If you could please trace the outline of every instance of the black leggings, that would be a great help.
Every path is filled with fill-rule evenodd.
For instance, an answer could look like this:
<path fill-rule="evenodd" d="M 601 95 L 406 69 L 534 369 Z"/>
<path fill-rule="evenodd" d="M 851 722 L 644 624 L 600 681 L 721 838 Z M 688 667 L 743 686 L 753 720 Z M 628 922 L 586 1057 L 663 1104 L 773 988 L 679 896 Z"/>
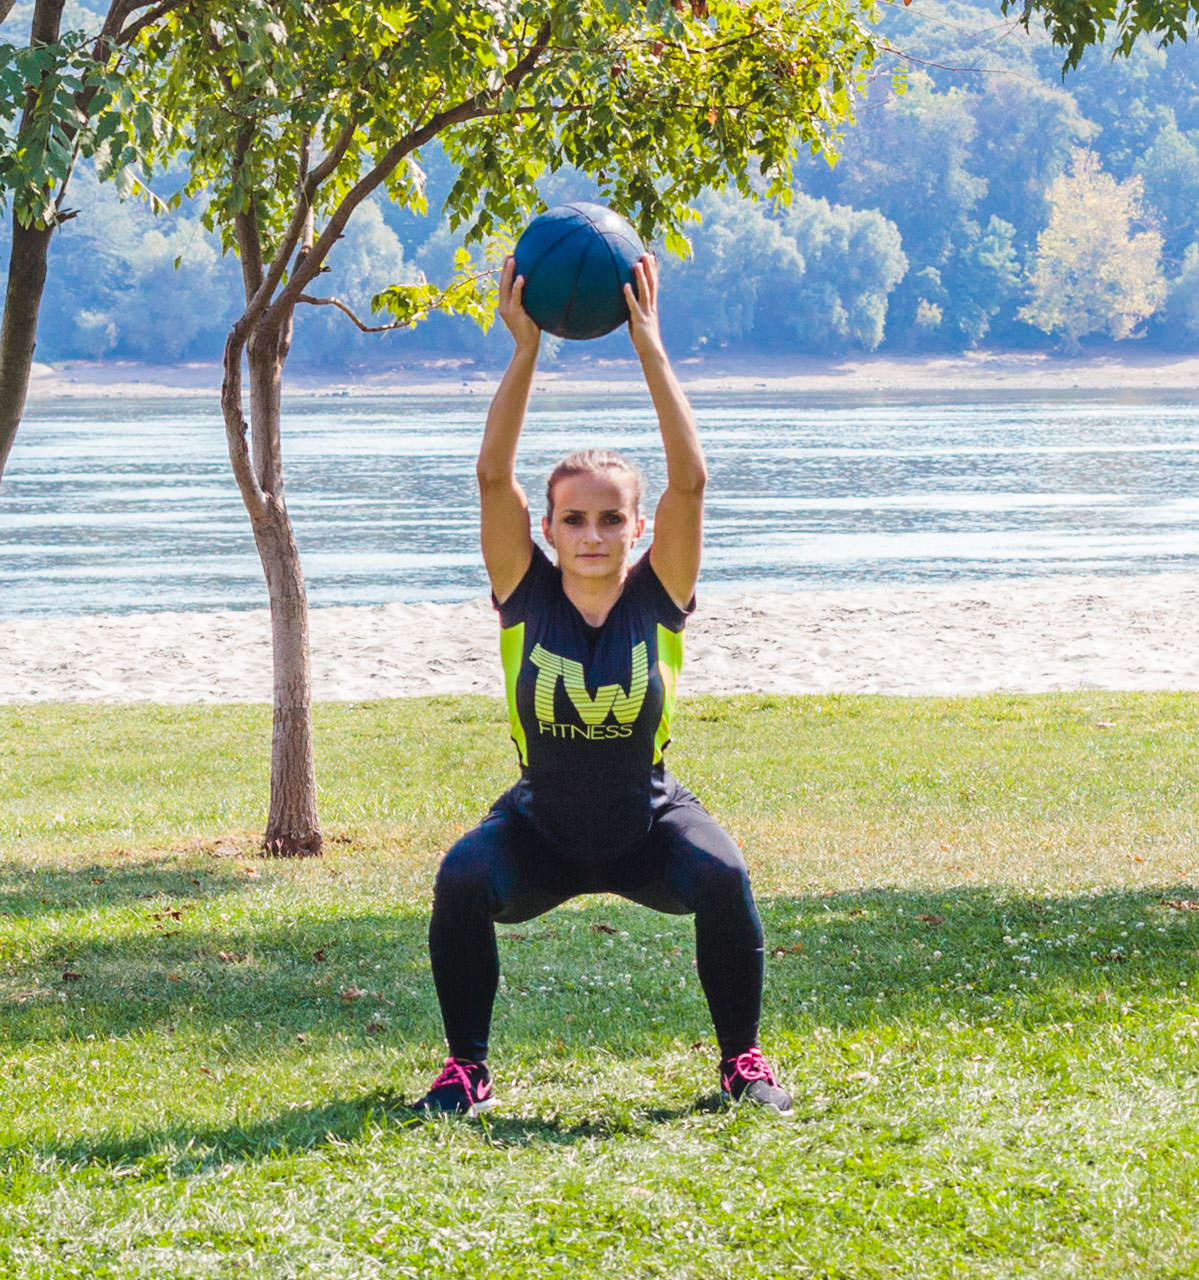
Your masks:
<path fill-rule="evenodd" d="M 662 912 L 695 915 L 697 967 L 723 1057 L 734 1056 L 756 1045 L 763 980 L 763 934 L 743 858 L 735 843 L 692 794 L 679 786 L 670 804 L 658 812 L 645 839 L 613 860 L 582 863 L 548 842 L 501 798 L 481 824 L 458 840 L 446 854 L 437 875 L 429 937 L 432 968 L 450 1052 L 455 1058 L 483 1061 L 487 1055 L 492 1009 L 500 978 L 495 924 L 526 921 L 581 893 L 613 893 Z"/>

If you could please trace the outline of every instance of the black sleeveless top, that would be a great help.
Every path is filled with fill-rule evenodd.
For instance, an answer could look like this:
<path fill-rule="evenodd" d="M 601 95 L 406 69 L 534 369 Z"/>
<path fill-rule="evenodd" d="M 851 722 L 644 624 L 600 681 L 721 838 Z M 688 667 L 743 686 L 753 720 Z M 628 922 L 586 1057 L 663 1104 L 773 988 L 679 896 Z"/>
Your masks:
<path fill-rule="evenodd" d="M 501 647 L 512 736 L 521 764 L 521 781 L 505 798 L 548 839 L 577 855 L 595 858 L 619 853 L 647 834 L 654 809 L 670 792 L 663 761 L 683 656 L 683 626 L 694 605 L 681 610 L 665 590 L 645 554 L 629 571 L 621 595 L 601 627 L 591 627 L 564 593 L 560 571 L 536 545 L 529 569 L 512 595 L 500 607 Z"/>

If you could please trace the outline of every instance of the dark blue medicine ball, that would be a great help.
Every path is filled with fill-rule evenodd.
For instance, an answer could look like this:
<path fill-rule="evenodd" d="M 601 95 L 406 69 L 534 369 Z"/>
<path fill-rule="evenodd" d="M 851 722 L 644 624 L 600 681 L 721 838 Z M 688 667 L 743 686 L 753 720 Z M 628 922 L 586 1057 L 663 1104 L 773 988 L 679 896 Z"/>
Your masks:
<path fill-rule="evenodd" d="M 533 220 L 521 235 L 514 250 L 517 274 L 524 277 L 523 304 L 530 317 L 545 331 L 567 339 L 587 339 L 602 336 L 628 321 L 629 315 L 622 284 L 634 282 L 633 267 L 646 250 L 634 229 L 623 217 L 604 206 L 584 201 L 554 206 Z"/>

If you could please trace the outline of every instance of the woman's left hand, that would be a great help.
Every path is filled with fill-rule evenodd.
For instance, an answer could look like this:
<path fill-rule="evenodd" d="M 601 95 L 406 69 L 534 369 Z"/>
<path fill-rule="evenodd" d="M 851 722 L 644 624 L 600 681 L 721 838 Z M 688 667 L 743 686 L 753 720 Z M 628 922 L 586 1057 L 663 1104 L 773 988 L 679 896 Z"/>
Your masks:
<path fill-rule="evenodd" d="M 523 304 L 524 278 L 516 274 L 516 259 L 510 254 L 505 260 L 500 275 L 496 313 L 508 329 L 518 349 L 522 348 L 536 352 L 540 342 L 540 330 L 525 310 Z"/>
<path fill-rule="evenodd" d="M 634 266 L 634 285 L 624 285 L 624 291 L 630 314 L 629 328 L 631 341 L 638 354 L 643 357 L 662 353 L 663 347 L 659 324 L 658 302 L 659 284 L 657 256 L 646 252 Z"/>

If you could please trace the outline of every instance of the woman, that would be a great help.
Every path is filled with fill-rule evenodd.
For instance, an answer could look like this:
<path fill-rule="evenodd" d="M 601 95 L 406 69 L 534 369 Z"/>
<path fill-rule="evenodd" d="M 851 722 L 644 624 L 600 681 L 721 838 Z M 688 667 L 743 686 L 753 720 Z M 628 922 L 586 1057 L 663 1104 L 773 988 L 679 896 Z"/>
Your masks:
<path fill-rule="evenodd" d="M 538 356 L 540 331 L 521 305 L 523 282 L 509 257 L 500 280 L 498 313 L 514 339 L 515 351 L 490 408 L 478 461 L 483 556 L 501 621 L 501 646 L 513 736 L 521 762 L 521 780 L 498 800 L 482 824 L 448 850 L 437 876 L 430 933 L 431 962 L 451 1056 L 417 1109 L 477 1115 L 497 1101 L 486 1060 L 499 968 L 495 924 L 525 921 L 579 894 L 609 892 L 667 913 L 695 913 L 697 967 L 720 1044 L 722 1093 L 792 1115 L 792 1104 L 756 1045 L 763 975 L 763 936 L 743 860 L 734 841 L 663 766 L 685 622 L 692 609 L 701 553 L 702 499 L 707 472 L 690 408 L 666 358 L 659 330 L 657 262 L 648 254 L 635 267 L 635 290 L 627 285 L 631 335 L 658 417 L 668 473 L 648 553 L 630 566 L 630 553 L 644 531 L 638 472 L 618 454 L 591 450 L 567 457 L 550 476 L 542 531 L 557 560 L 556 568 L 532 540 L 527 499 L 515 477 L 515 458 Z"/>

